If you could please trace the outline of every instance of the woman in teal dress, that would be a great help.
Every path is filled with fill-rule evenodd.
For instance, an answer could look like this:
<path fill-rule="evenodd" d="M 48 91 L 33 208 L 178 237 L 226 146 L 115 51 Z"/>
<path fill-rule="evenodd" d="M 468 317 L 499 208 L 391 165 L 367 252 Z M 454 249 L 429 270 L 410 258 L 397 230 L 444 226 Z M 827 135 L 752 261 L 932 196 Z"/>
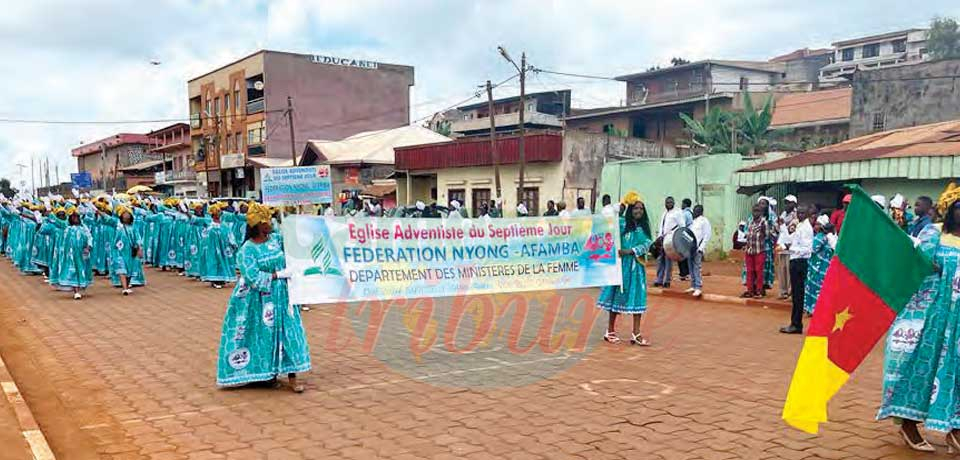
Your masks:
<path fill-rule="evenodd" d="M 957 342 L 960 337 L 960 199 L 943 208 L 945 219 L 941 230 L 936 226 L 927 226 L 920 235 L 919 250 L 933 260 L 939 271 L 926 278 L 917 292 L 897 316 L 887 336 L 884 363 L 882 402 L 877 419 L 893 417 L 901 423 L 900 435 L 908 446 L 916 450 L 931 452 L 935 449 L 922 436 L 917 425 L 922 424 L 928 429 L 947 433 L 946 441 L 955 451 L 960 451 L 960 355 Z"/>
<path fill-rule="evenodd" d="M 197 203 L 192 210 L 194 214 L 190 216 L 185 231 L 186 251 L 184 259 L 184 270 L 187 277 L 200 279 L 202 274 L 201 265 L 201 255 L 202 233 L 210 221 L 208 217 L 204 216 L 203 203 Z"/>
<path fill-rule="evenodd" d="M 817 220 L 812 249 L 812 254 L 809 260 L 808 273 L 805 284 L 804 311 L 811 316 L 818 298 L 822 283 L 834 253 L 837 238 L 834 232 L 834 228 L 825 215 L 821 215 Z"/>
<path fill-rule="evenodd" d="M 38 233 L 49 238 L 48 249 L 45 257 L 47 274 L 50 285 L 54 286 L 58 286 L 59 266 L 59 248 L 67 222 L 66 220 L 67 214 L 65 209 L 61 207 L 56 209 L 55 211 L 47 216 Z"/>
<path fill-rule="evenodd" d="M 85 289 L 92 284 L 93 280 L 91 261 L 91 253 L 93 245 L 92 235 L 86 226 L 82 225 L 79 213 L 74 208 L 69 212 L 68 219 L 69 224 L 65 230 L 58 249 L 58 272 L 56 276 L 58 281 L 58 286 L 73 290 L 75 299 L 79 301 L 82 297 L 81 291 Z"/>
<path fill-rule="evenodd" d="M 237 259 L 240 277 L 231 295 L 224 319 L 218 357 L 217 382 L 218 386 L 235 386 L 254 382 L 275 381 L 278 375 L 287 374 L 292 388 L 297 393 L 304 391 L 302 383 L 298 382 L 296 374 L 311 369 L 309 349 L 298 309 L 289 303 L 287 284 L 291 272 L 285 268 L 284 255 L 278 244 L 269 236 L 273 232 L 269 208 L 254 203 L 248 210 L 248 237 L 240 249 Z"/>
<path fill-rule="evenodd" d="M 124 206 L 118 206 L 116 210 L 119 220 L 114 217 L 106 220 L 105 224 L 112 227 L 116 235 L 115 241 L 111 248 L 110 258 L 111 264 L 110 271 L 111 285 L 122 288 L 122 295 L 128 296 L 133 292 L 131 288 L 145 285 L 145 278 L 142 257 L 142 240 L 134 225 L 134 218 L 131 210 Z"/>
<path fill-rule="evenodd" d="M 626 208 L 619 219 L 620 231 L 620 248 L 617 254 L 621 257 L 622 281 L 621 286 L 607 286 L 602 289 L 597 301 L 597 306 L 609 312 L 608 327 L 603 339 L 614 344 L 621 342 L 616 332 L 616 319 L 619 314 L 633 315 L 633 324 L 631 345 L 649 346 L 649 342 L 640 335 L 641 316 L 647 310 L 647 294 L 645 266 L 642 261 L 652 244 L 649 221 L 644 204 L 635 192 L 630 192 L 623 199 Z"/>
<path fill-rule="evenodd" d="M 212 220 L 203 231 L 201 249 L 201 281 L 210 282 L 214 288 L 221 289 L 225 283 L 236 280 L 234 257 L 237 250 L 237 244 L 234 238 L 232 229 L 222 221 L 223 205 L 216 204 L 209 207 L 209 212 Z"/>
<path fill-rule="evenodd" d="M 21 227 L 19 237 L 19 247 L 18 256 L 16 262 L 18 267 L 23 274 L 34 275 L 42 273 L 41 268 L 34 263 L 36 246 L 36 242 L 35 238 L 40 222 L 37 216 L 39 215 L 35 208 L 25 208 L 21 215 Z"/>

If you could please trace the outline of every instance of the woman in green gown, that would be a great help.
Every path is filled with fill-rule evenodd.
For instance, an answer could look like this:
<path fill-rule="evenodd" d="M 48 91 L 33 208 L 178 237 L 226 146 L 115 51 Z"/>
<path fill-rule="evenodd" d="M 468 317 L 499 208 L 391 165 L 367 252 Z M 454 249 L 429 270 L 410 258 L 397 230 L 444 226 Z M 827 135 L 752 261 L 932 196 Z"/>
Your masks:
<path fill-rule="evenodd" d="M 223 324 L 218 356 L 217 386 L 235 386 L 258 382 L 275 382 L 278 375 L 287 374 L 292 389 L 298 393 L 305 389 L 295 374 L 311 369 L 309 349 L 298 309 L 289 303 L 287 281 L 291 274 L 285 267 L 284 255 L 279 245 L 271 236 L 273 230 L 268 207 L 252 203 L 247 214 L 247 239 L 240 248 L 237 259 L 240 276 L 230 298 Z"/>
<path fill-rule="evenodd" d="M 211 221 L 204 214 L 203 203 L 196 203 L 193 208 L 193 215 L 190 216 L 185 231 L 186 251 L 184 259 L 184 270 L 187 277 L 200 279 L 202 274 L 201 257 L 202 232 Z"/>
<path fill-rule="evenodd" d="M 236 277 L 235 270 L 234 256 L 237 250 L 237 244 L 234 238 L 232 229 L 223 222 L 222 219 L 224 204 L 215 204 L 210 206 L 208 210 L 212 220 L 202 232 L 201 257 L 201 281 L 210 282 L 214 288 L 221 289 L 226 282 L 234 281 Z"/>
<path fill-rule="evenodd" d="M 919 250 L 934 261 L 937 272 L 927 277 L 918 291 L 899 313 L 887 335 L 884 364 L 882 402 L 877 418 L 882 419 L 892 417 L 901 423 L 900 435 L 906 444 L 914 450 L 933 452 L 935 448 L 925 440 L 918 427 L 922 424 L 928 429 L 947 433 L 946 443 L 960 453 L 960 348 L 957 341 L 960 336 L 960 201 L 954 196 L 949 205 L 941 204 L 941 213 L 945 218 L 942 228 L 938 225 L 929 225 L 920 234 Z"/>
<path fill-rule="evenodd" d="M 142 239 L 135 228 L 133 214 L 130 208 L 123 206 L 118 206 L 115 211 L 119 218 L 112 217 L 104 224 L 112 227 L 116 235 L 114 243 L 111 247 L 110 259 L 111 263 L 110 272 L 112 286 L 122 288 L 122 295 L 128 296 L 133 292 L 131 288 L 145 285 L 145 277 L 143 267 Z"/>
<path fill-rule="evenodd" d="M 65 230 L 58 249 L 58 272 L 56 276 L 58 281 L 58 286 L 74 290 L 74 299 L 79 300 L 83 297 L 80 292 L 92 284 L 93 280 L 91 261 L 91 252 L 93 244 L 92 235 L 86 226 L 82 225 L 80 215 L 74 207 L 68 213 L 68 225 Z"/>
<path fill-rule="evenodd" d="M 621 244 L 618 254 L 621 258 L 622 282 L 620 286 L 607 286 L 602 289 L 597 301 L 597 306 L 609 312 L 607 331 L 604 336 L 604 340 L 613 343 L 621 342 L 616 332 L 616 319 L 619 314 L 633 315 L 633 320 L 631 345 L 648 346 L 650 342 L 641 336 L 640 331 L 641 318 L 647 307 L 647 293 L 645 265 L 642 261 L 653 243 L 650 231 L 649 219 L 644 205 L 636 192 L 630 192 L 622 199 L 626 207 L 619 219 Z"/>

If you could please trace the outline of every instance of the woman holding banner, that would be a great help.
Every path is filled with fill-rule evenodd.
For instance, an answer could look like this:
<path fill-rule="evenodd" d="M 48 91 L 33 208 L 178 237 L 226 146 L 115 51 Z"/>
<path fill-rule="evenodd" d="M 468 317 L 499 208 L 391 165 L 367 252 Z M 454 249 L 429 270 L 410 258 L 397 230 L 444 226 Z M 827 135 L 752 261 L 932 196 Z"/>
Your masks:
<path fill-rule="evenodd" d="M 284 254 L 277 240 L 270 237 L 273 230 L 271 219 L 272 212 L 269 207 L 252 203 L 247 212 L 247 238 L 239 250 L 237 261 L 240 277 L 231 295 L 223 324 L 218 360 L 217 381 L 218 386 L 234 386 L 257 382 L 272 382 L 275 386 L 277 375 L 287 373 L 292 391 L 303 392 L 305 387 L 297 379 L 296 374 L 311 369 L 309 349 L 298 309 L 289 303 L 287 284 L 292 272 L 285 268 Z"/>
<path fill-rule="evenodd" d="M 647 309 L 646 274 L 642 259 L 653 243 L 648 216 L 644 204 L 636 192 L 630 191 L 622 200 L 626 208 L 619 219 L 621 243 L 618 254 L 622 259 L 622 284 L 618 286 L 608 286 L 603 288 L 597 301 L 597 306 L 609 312 L 608 328 L 603 340 L 612 343 L 621 342 L 616 332 L 616 319 L 619 314 L 633 315 L 633 324 L 631 344 L 641 346 L 650 346 L 649 341 L 641 336 L 640 331 L 641 316 Z"/>

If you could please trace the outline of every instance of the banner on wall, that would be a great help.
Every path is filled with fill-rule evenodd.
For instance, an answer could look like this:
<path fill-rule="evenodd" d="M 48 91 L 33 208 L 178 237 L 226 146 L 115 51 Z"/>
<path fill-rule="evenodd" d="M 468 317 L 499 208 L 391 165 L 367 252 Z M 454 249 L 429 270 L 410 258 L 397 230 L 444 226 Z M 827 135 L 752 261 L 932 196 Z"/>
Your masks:
<path fill-rule="evenodd" d="M 295 272 L 289 283 L 290 302 L 297 304 L 316 304 L 352 301 L 448 296 L 581 288 L 621 284 L 621 267 L 616 253 L 619 243 L 619 226 L 616 219 L 599 216 L 567 218 L 554 217 L 511 219 L 452 219 L 328 218 L 304 215 L 292 215 L 284 219 L 282 229 L 287 266 Z"/>
<path fill-rule="evenodd" d="M 332 203 L 333 198 L 329 164 L 312 166 L 281 168 L 269 168 L 261 170 L 261 175 L 263 202 L 269 205 L 296 205 L 322 203 Z"/>

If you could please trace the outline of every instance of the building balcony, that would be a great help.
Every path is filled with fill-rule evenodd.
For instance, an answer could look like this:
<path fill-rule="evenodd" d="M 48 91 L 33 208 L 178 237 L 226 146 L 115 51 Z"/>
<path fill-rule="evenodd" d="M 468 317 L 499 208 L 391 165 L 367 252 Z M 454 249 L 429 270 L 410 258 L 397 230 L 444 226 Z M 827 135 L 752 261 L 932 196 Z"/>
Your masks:
<path fill-rule="evenodd" d="M 246 107 L 246 113 L 251 114 L 263 112 L 265 108 L 264 98 L 259 98 L 254 100 L 247 102 Z"/>
<path fill-rule="evenodd" d="M 400 170 L 434 170 L 450 168 L 488 166 L 494 165 L 489 139 L 468 139 L 449 142 L 395 148 L 395 169 Z M 563 161 L 563 136 L 556 133 L 542 133 L 525 136 L 525 161 L 529 163 Z M 519 164 L 519 136 L 501 137 L 496 138 L 497 149 L 500 165 Z"/>
<path fill-rule="evenodd" d="M 485 117 L 466 120 L 454 120 L 451 124 L 451 131 L 458 133 L 483 132 L 488 132 L 490 128 L 490 121 L 489 117 Z M 534 125 L 540 127 L 554 127 L 558 128 L 562 127 L 562 123 L 557 116 L 534 111 L 525 113 L 524 120 L 524 126 Z M 502 130 L 512 128 L 516 128 L 519 124 L 519 112 L 513 112 L 511 113 L 499 114 L 495 115 L 495 122 L 497 129 Z"/>
<path fill-rule="evenodd" d="M 654 92 L 636 91 L 629 100 L 629 106 L 641 105 L 660 103 L 686 99 L 707 94 L 711 90 L 703 85 L 695 85 L 688 88 Z"/>

